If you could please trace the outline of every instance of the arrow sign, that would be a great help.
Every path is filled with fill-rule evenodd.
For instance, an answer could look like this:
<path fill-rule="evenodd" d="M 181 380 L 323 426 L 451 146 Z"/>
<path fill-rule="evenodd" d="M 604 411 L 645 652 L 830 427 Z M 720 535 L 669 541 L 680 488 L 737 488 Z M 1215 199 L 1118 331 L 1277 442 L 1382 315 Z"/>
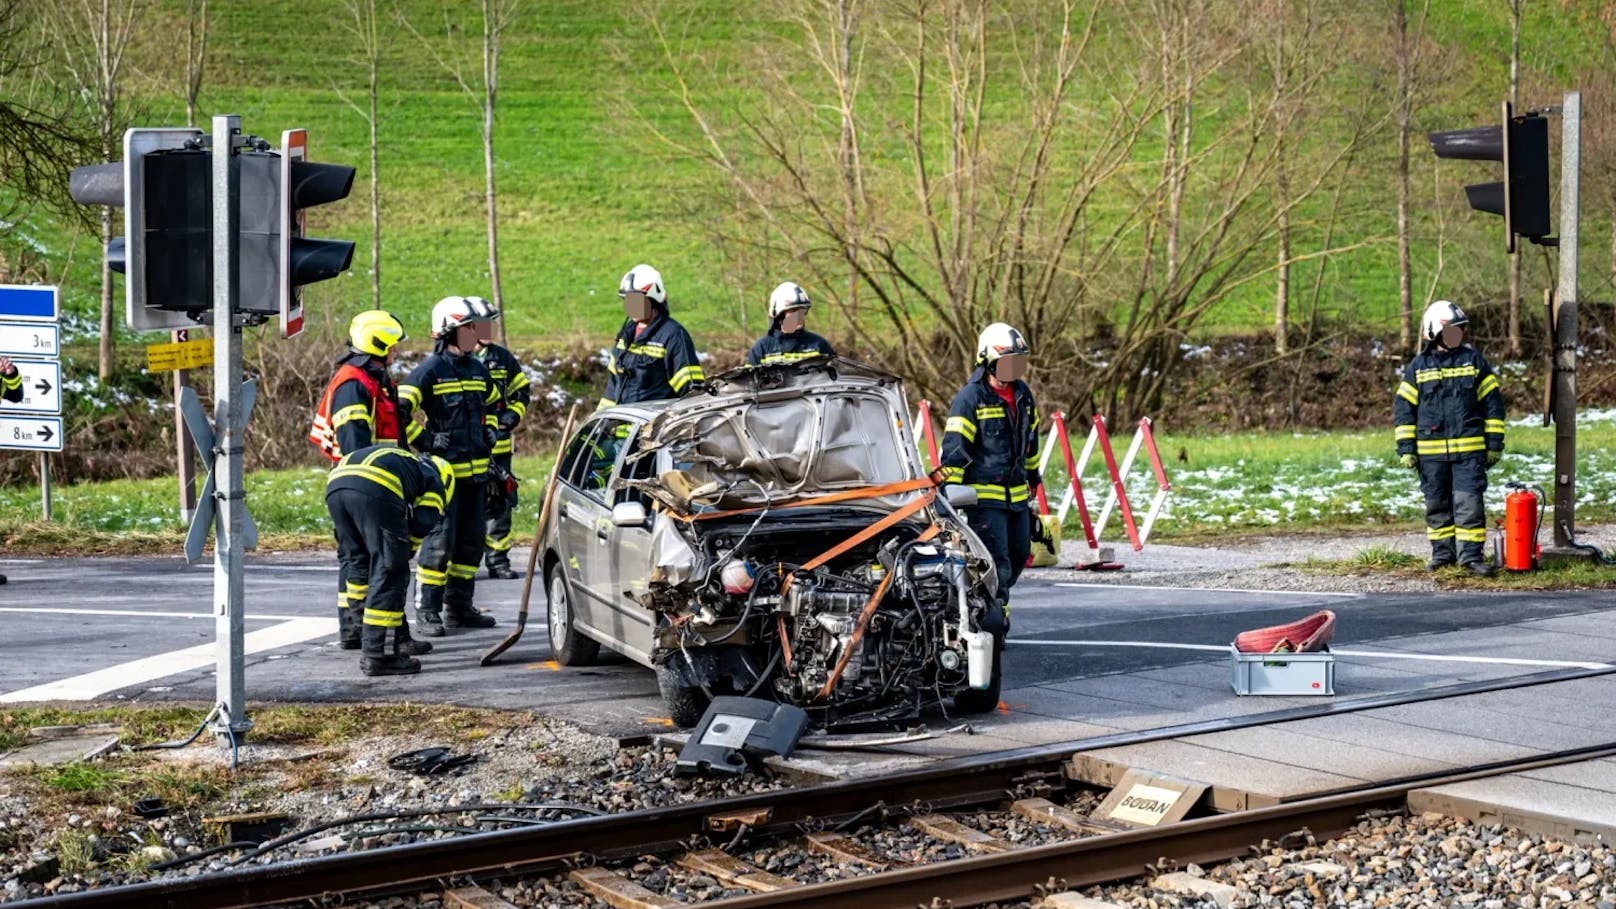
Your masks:
<path fill-rule="evenodd" d="M 203 454 L 207 472 L 185 543 L 186 562 L 193 564 L 200 561 L 210 529 L 214 529 L 216 510 L 216 489 L 214 477 L 215 456 L 214 452 L 216 436 L 194 390 L 188 386 L 183 388 L 180 403 L 182 415 L 199 452 Z M 241 385 L 242 411 L 242 423 L 244 427 L 249 419 L 256 397 L 257 381 L 248 381 Z M 256 525 L 248 511 L 244 507 L 243 550 L 256 550 L 258 536 Z"/>
<path fill-rule="evenodd" d="M 62 410 L 60 363 L 53 360 L 12 360 L 13 365 L 17 367 L 23 384 L 23 399 L 18 402 L 0 400 L 0 414 L 60 414 Z"/>
<path fill-rule="evenodd" d="M 0 416 L 0 449 L 12 449 L 59 452 L 63 450 L 64 437 L 62 420 L 58 417 L 36 417 Z"/>
<path fill-rule="evenodd" d="M 0 319 L 23 321 L 58 322 L 59 306 L 58 287 L 46 285 L 18 285 L 0 284 Z"/>
<path fill-rule="evenodd" d="M 59 356 L 59 328 L 55 323 L 37 322 L 0 322 L 0 355 L 9 356 L 42 357 L 54 358 Z"/>

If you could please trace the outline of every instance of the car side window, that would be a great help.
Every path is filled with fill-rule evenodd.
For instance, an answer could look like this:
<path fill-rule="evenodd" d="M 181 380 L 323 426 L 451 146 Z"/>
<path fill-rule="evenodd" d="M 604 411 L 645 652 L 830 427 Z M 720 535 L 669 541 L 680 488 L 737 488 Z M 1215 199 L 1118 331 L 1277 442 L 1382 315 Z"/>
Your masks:
<path fill-rule="evenodd" d="M 657 456 L 655 452 L 648 452 L 629 460 L 625 460 L 621 473 L 621 480 L 644 480 L 653 478 L 656 474 Z M 652 502 L 648 496 L 636 489 L 624 488 L 615 491 L 614 503 L 638 502 L 650 512 L 652 508 Z M 643 429 L 643 424 L 638 427 L 631 427 L 625 443 L 635 437 L 635 428 Z"/>
<path fill-rule="evenodd" d="M 583 487 L 589 458 L 584 455 L 591 450 L 590 440 L 598 430 L 598 423 L 590 423 L 581 428 L 574 436 L 565 450 L 559 474 L 563 482 L 579 487 Z"/>
<path fill-rule="evenodd" d="M 595 425 L 595 430 L 584 449 L 580 451 L 577 462 L 569 476 L 577 477 L 572 482 L 581 490 L 604 503 L 608 497 L 608 489 L 619 452 L 628 436 L 631 426 L 628 421 L 617 419 L 601 419 Z"/>

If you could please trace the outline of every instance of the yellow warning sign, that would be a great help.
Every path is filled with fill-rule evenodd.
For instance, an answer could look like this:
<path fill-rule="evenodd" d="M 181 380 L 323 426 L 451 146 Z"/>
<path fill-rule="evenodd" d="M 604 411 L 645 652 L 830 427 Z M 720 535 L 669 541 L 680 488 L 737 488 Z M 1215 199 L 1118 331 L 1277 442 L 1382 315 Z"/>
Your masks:
<path fill-rule="evenodd" d="M 213 365 L 213 341 L 205 338 L 193 340 L 149 345 L 146 347 L 148 372 L 155 372 L 191 369 Z"/>

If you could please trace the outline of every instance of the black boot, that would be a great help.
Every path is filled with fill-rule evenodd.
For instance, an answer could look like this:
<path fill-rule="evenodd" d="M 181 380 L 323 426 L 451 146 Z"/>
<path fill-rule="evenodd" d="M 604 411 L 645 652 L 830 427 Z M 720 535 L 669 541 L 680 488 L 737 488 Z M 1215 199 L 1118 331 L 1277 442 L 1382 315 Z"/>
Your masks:
<path fill-rule="evenodd" d="M 409 625 L 405 623 L 396 629 L 395 644 L 395 654 L 399 654 L 419 656 L 432 652 L 433 646 L 430 642 L 414 639 L 411 635 Z"/>
<path fill-rule="evenodd" d="M 364 656 L 361 660 L 361 671 L 367 676 L 384 676 L 417 674 L 422 667 L 419 660 L 399 654 L 382 657 Z"/>
<path fill-rule="evenodd" d="M 339 647 L 344 650 L 357 650 L 361 648 L 361 621 L 355 616 L 353 607 L 339 608 Z"/>
<path fill-rule="evenodd" d="M 496 619 L 488 613 L 471 606 L 448 606 L 445 624 L 449 627 L 482 628 L 493 628 L 497 623 Z"/>
<path fill-rule="evenodd" d="M 488 574 L 490 578 L 507 580 L 521 577 L 522 576 L 513 570 L 508 562 L 490 562 L 488 565 Z"/>
<path fill-rule="evenodd" d="M 441 614 L 444 592 L 444 587 L 422 585 L 418 591 L 417 610 L 418 620 L 415 630 L 424 637 L 442 637 L 446 634 Z"/>
<path fill-rule="evenodd" d="M 1474 574 L 1480 577 L 1489 578 L 1495 574 L 1493 566 L 1482 560 L 1476 560 L 1464 563 L 1462 567 Z"/>

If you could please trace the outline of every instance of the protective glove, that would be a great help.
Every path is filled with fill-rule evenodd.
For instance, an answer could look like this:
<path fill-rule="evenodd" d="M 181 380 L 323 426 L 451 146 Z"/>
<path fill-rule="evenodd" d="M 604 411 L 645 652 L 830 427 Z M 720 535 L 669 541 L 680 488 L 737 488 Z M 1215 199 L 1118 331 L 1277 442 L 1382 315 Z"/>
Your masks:
<path fill-rule="evenodd" d="M 508 433 L 514 430 L 521 418 L 513 411 L 507 409 L 499 413 L 497 419 L 500 429 Z"/>
<path fill-rule="evenodd" d="M 493 427 L 484 425 L 482 437 L 485 444 L 491 451 L 498 440 L 498 431 Z"/>
<path fill-rule="evenodd" d="M 1490 467 L 1496 465 L 1501 459 L 1503 452 L 1501 449 L 1489 449 L 1486 453 L 1486 464 Z"/>
<path fill-rule="evenodd" d="M 1418 465 L 1417 455 L 1411 453 L 1409 454 L 1404 454 L 1399 457 L 1399 462 L 1403 467 L 1411 469 L 1416 469 Z"/>
<path fill-rule="evenodd" d="M 449 449 L 451 441 L 451 436 L 449 432 L 445 431 L 436 431 L 431 434 L 428 451 L 435 452 L 441 452 Z"/>

